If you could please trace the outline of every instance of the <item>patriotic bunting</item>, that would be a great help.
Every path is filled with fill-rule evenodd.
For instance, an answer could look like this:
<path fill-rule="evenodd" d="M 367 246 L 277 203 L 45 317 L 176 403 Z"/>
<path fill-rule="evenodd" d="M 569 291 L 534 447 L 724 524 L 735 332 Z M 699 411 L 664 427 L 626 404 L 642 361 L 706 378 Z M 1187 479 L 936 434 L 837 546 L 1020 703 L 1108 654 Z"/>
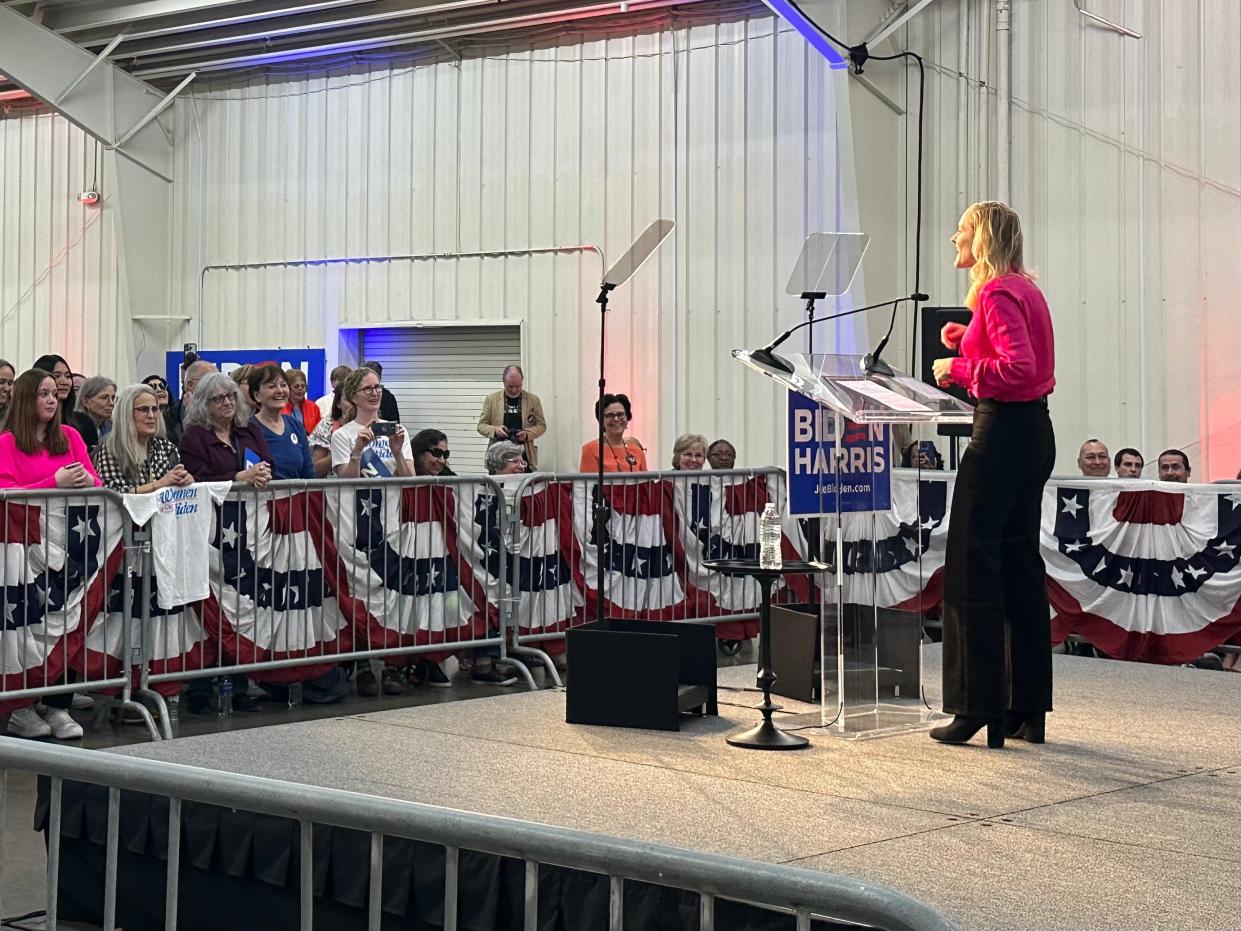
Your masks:
<path fill-rule="evenodd" d="M 121 675 L 127 625 L 131 645 L 143 644 L 153 674 L 298 657 L 330 657 L 353 650 L 460 643 L 495 634 L 506 597 L 521 634 L 552 633 L 593 618 L 597 559 L 604 560 L 608 616 L 671 620 L 722 617 L 756 611 L 759 591 L 751 580 L 721 577 L 704 569 L 706 560 L 755 556 L 759 515 L 769 499 L 783 505 L 780 478 L 773 474 L 724 476 L 707 471 L 605 486 L 606 519 L 602 547 L 594 538 L 590 505 L 594 483 L 535 479 L 520 486 L 481 481 L 439 485 L 362 487 L 330 482 L 311 492 L 234 493 L 217 506 L 209 550 L 211 595 L 201 604 L 160 609 L 155 575 L 149 579 L 149 625 L 143 631 L 141 576 L 122 574 L 124 513 L 109 498 L 85 496 L 2 502 L 3 591 L 0 595 L 0 686 L 6 691 L 56 684 L 71 667 L 93 680 Z M 1175 487 L 1159 482 L 1052 480 L 1044 492 L 1042 543 L 1057 640 L 1077 631 L 1112 657 L 1167 663 L 1187 662 L 1241 631 L 1241 485 Z M 940 601 L 954 476 L 897 469 L 893 474 L 891 511 L 844 516 L 839 567 L 834 520 L 823 521 L 822 558 L 833 567 L 821 584 L 835 585 L 838 570 L 847 600 L 906 610 L 929 610 Z M 806 554 L 819 542 L 788 520 L 784 543 L 786 559 Z M 819 595 L 809 580 L 792 578 L 778 596 L 785 601 L 813 601 Z M 287 680 L 318 674 L 317 666 L 259 672 L 262 679 Z M 721 622 L 719 636 L 750 637 L 753 622 Z"/>

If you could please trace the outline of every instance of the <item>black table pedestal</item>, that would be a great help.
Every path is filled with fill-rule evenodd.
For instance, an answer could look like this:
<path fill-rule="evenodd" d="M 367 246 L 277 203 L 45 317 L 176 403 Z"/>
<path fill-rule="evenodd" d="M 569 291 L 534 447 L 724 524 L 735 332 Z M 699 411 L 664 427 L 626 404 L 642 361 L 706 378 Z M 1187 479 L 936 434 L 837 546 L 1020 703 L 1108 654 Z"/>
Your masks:
<path fill-rule="evenodd" d="M 802 562 L 786 562 L 781 569 L 762 569 L 756 560 L 708 560 L 704 565 L 708 569 L 730 575 L 743 575 L 753 577 L 760 586 L 761 594 L 759 642 L 759 666 L 757 683 L 763 692 L 763 702 L 757 706 L 764 718 L 760 724 L 726 738 L 728 744 L 742 748 L 766 750 L 794 750 L 808 747 L 810 743 L 807 738 L 785 732 L 772 722 L 772 714 L 783 707 L 771 701 L 771 686 L 778 679 L 771 667 L 770 651 L 771 643 L 771 590 L 777 577 L 786 574 L 808 574 L 823 571 L 828 567 L 816 563 Z"/>

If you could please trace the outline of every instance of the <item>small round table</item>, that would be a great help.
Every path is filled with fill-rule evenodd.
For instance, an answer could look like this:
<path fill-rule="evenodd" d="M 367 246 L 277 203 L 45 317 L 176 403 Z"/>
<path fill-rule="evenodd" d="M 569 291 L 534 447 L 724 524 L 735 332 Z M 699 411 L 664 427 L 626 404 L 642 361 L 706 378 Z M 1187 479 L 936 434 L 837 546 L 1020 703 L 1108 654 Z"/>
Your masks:
<path fill-rule="evenodd" d="M 815 574 L 827 571 L 830 567 L 822 563 L 802 561 L 785 561 L 780 569 L 761 568 L 757 559 L 723 559 L 703 561 L 704 568 L 726 575 L 753 577 L 758 583 L 761 590 L 758 685 L 762 688 L 764 700 L 758 707 L 765 720 L 751 728 L 726 738 L 729 744 L 744 748 L 768 750 L 791 750 L 809 747 L 809 740 L 799 735 L 789 734 L 772 724 L 772 714 L 783 706 L 772 703 L 770 689 L 777 677 L 771 669 L 770 656 L 770 624 L 771 590 L 776 579 L 782 575 Z"/>

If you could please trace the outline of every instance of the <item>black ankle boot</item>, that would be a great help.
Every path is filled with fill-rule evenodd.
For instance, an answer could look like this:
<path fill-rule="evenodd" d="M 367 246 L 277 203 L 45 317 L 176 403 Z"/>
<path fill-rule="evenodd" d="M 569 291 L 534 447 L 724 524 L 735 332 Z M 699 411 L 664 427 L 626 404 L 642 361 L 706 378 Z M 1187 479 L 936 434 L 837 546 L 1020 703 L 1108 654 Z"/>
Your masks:
<path fill-rule="evenodd" d="M 1025 740 L 1032 743 L 1041 744 L 1045 742 L 1045 712 L 1017 712 L 1011 711 L 1006 714 L 1006 734 L 1009 738 Z"/>
<path fill-rule="evenodd" d="M 931 729 L 930 734 L 931 738 L 940 742 L 952 744 L 965 744 L 980 730 L 986 726 L 987 732 L 987 746 L 996 749 L 1004 747 L 1005 733 L 1005 719 L 993 719 L 956 715 L 950 724 Z"/>

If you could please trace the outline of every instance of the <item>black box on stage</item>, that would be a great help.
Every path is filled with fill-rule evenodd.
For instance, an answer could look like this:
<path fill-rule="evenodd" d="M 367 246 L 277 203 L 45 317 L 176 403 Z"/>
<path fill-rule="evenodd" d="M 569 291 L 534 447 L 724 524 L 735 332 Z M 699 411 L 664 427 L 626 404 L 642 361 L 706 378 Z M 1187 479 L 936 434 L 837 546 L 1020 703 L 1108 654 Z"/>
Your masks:
<path fill-rule="evenodd" d="M 718 714 L 715 654 L 716 631 L 713 624 L 608 619 L 570 629 L 567 634 L 567 661 L 570 670 L 566 698 L 566 723 L 602 725 L 679 731 L 681 714 L 692 711 L 703 716 Z"/>
<path fill-rule="evenodd" d="M 926 383 L 937 387 L 932 372 L 932 364 L 935 359 L 956 354 L 948 351 L 940 341 L 940 331 L 945 323 L 952 322 L 968 325 L 973 314 L 965 307 L 932 307 L 922 306 L 920 310 L 920 378 Z M 941 424 L 936 427 L 939 436 L 970 437 L 973 427 L 967 424 Z M 964 389 L 954 385 L 942 389 L 955 398 L 967 403 L 973 403 Z"/>

